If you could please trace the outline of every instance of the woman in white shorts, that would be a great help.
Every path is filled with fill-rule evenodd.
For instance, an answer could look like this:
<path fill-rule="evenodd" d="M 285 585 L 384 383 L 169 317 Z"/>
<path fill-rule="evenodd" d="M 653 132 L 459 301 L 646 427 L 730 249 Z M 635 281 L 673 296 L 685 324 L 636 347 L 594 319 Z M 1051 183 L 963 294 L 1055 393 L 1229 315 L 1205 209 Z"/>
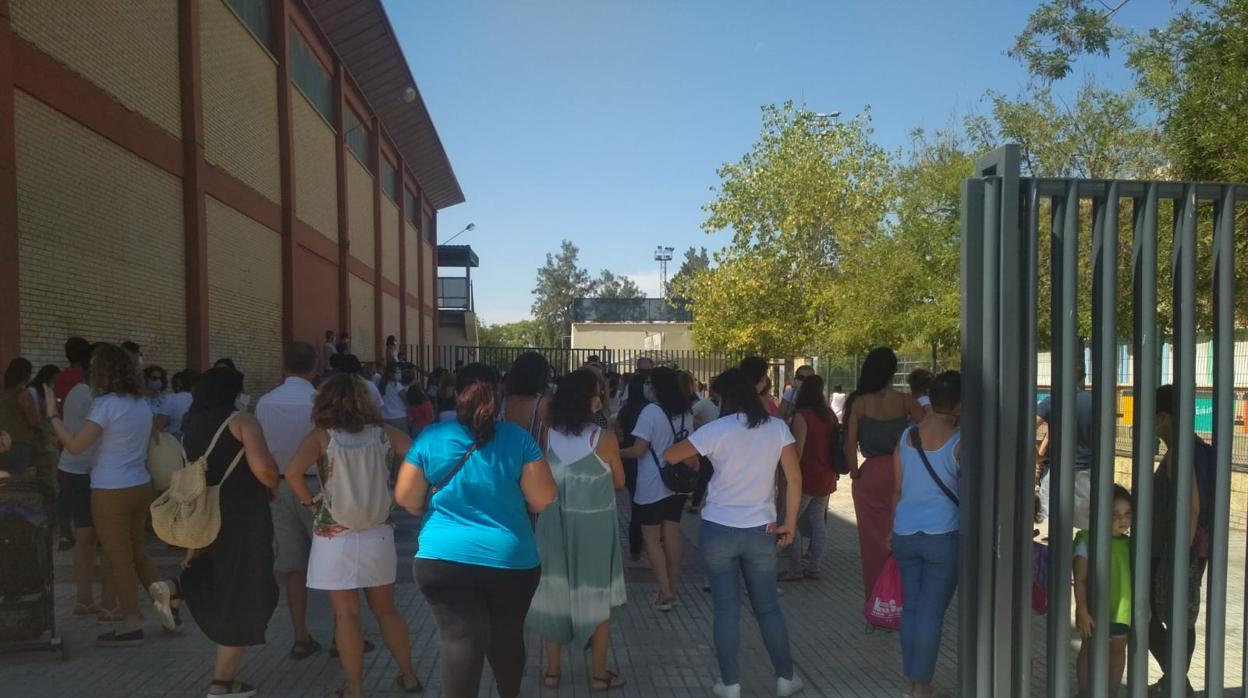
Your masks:
<path fill-rule="evenodd" d="M 343 698 L 362 697 L 364 639 L 360 621 L 359 589 L 364 589 L 369 608 L 377 619 L 384 641 L 401 671 L 394 684 L 404 693 L 418 693 L 423 687 L 413 671 L 407 626 L 395 603 L 394 589 L 397 565 L 395 542 L 389 517 L 393 496 L 389 488 L 389 456 L 405 454 L 412 443 L 408 434 L 381 424 L 379 409 L 371 398 L 363 379 L 351 374 L 338 374 L 326 380 L 317 393 L 312 414 L 315 429 L 305 438 L 285 469 L 286 481 L 302 505 L 314 511 L 314 532 L 307 574 L 307 587 L 329 592 L 336 619 L 335 637 L 347 685 L 333 695 Z M 314 499 L 304 481 L 304 474 L 314 466 L 321 483 L 322 495 Z"/>

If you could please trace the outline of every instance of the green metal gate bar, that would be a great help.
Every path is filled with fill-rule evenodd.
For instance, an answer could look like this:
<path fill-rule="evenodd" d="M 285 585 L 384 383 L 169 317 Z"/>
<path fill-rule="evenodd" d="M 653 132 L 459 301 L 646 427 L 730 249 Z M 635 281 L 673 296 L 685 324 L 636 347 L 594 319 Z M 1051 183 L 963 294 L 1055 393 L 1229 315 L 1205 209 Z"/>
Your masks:
<path fill-rule="evenodd" d="M 1133 602 L 1128 681 L 1131 697 L 1147 696 L 1149 614 L 1154 534 L 1179 551 L 1189 550 L 1190 530 L 1187 516 L 1176 516 L 1174 530 L 1151 531 L 1154 507 L 1190 501 L 1192 494 L 1196 387 L 1195 274 L 1198 212 L 1212 209 L 1214 278 L 1213 397 L 1214 495 L 1207 595 L 1206 690 L 1214 698 L 1224 695 L 1229 498 L 1234 414 L 1234 217 L 1236 202 L 1248 199 L 1248 186 L 1230 184 L 1021 178 L 1018 146 L 1007 146 L 982 158 L 963 188 L 962 245 L 963 489 L 958 696 L 1070 696 L 1073 673 L 1070 660 L 1071 567 L 1075 496 L 1078 375 L 1084 358 L 1078 326 L 1080 228 L 1091 228 L 1092 384 L 1093 421 L 1089 597 L 1095 625 L 1091 648 L 1091 695 L 1108 696 L 1113 472 L 1116 453 L 1118 354 L 1116 303 L 1122 199 L 1131 203 L 1134 378 L 1133 483 L 1135 506 L 1132 539 Z M 1036 388 L 1038 250 L 1043 206 L 1049 209 L 1053 384 L 1051 417 L 1049 615 L 1044 651 L 1047 686 L 1033 692 L 1030 597 Z M 1174 206 L 1172 238 L 1174 405 L 1173 502 L 1153 502 L 1156 393 L 1159 381 L 1157 238 L 1161 202 Z M 1169 666 L 1185 667 L 1189 557 L 1176 553 L 1171 570 Z M 1174 698 L 1186 695 L 1186 683 L 1174 680 L 1166 695 Z M 1240 678 L 1248 679 L 1247 651 Z"/>

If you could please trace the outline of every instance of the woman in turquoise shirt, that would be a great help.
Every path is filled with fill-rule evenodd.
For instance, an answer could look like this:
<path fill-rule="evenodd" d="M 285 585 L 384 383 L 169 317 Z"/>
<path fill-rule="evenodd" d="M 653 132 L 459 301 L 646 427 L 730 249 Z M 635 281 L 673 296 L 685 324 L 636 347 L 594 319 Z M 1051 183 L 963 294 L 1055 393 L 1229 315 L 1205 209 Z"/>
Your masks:
<path fill-rule="evenodd" d="M 434 614 L 440 632 L 441 678 L 446 698 L 476 698 L 484 662 L 488 657 L 501 698 L 518 697 L 525 664 L 524 621 L 540 579 L 540 562 L 529 515 L 543 511 L 557 497 L 557 486 L 539 446 L 521 426 L 496 420 L 498 379 L 495 370 L 483 364 L 470 364 L 459 371 L 456 381 L 456 419 L 426 427 L 407 455 L 395 489 L 396 502 L 412 514 L 424 517 L 414 569 L 415 577 Z"/>

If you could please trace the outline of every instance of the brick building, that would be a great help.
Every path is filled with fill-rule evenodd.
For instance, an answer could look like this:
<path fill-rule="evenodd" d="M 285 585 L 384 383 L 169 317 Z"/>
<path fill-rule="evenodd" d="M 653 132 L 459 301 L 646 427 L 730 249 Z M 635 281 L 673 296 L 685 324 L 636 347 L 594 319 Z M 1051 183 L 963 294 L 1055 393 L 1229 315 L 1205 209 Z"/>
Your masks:
<path fill-rule="evenodd" d="M 0 363 L 20 354 L 36 363 L 64 363 L 61 346 L 70 334 L 113 343 L 128 338 L 143 345 L 148 361 L 172 369 L 204 367 L 223 355 L 236 359 L 254 390 L 279 379 L 281 344 L 296 338 L 319 343 L 326 329 L 351 331 L 353 351 L 366 361 L 383 355 L 384 337 L 394 334 L 403 344 L 436 345 L 438 328 L 435 294 L 437 210 L 462 202 L 464 197 L 379 0 L 0 0 Z"/>

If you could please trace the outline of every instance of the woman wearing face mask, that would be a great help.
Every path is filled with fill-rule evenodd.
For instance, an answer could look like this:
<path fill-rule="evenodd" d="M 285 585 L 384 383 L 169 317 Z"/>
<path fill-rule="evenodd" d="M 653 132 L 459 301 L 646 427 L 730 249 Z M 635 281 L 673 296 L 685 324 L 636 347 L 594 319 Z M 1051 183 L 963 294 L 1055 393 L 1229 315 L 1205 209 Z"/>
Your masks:
<path fill-rule="evenodd" d="M 144 397 L 155 416 L 155 431 L 166 431 L 170 423 L 170 419 L 165 402 L 168 379 L 165 370 L 157 365 L 149 365 L 144 368 L 142 374 L 145 388 Z"/>

